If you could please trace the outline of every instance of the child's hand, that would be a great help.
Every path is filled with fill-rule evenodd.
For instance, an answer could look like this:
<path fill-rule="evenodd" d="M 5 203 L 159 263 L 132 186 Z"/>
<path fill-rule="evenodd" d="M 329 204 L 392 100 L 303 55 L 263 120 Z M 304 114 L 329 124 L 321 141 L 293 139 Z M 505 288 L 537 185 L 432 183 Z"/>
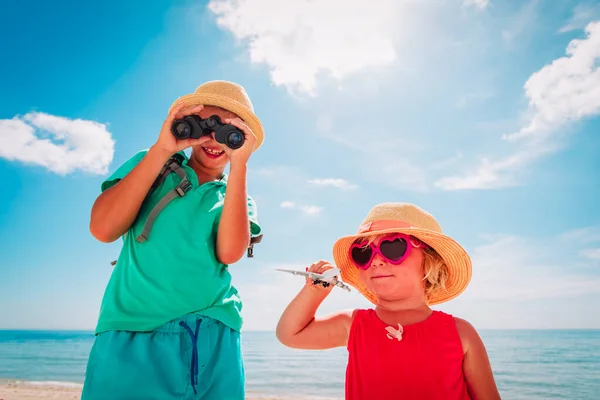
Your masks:
<path fill-rule="evenodd" d="M 333 267 L 329 262 L 325 261 L 320 261 L 313 264 L 305 270 L 308 272 L 312 272 L 322 274 L 326 271 L 333 268 Z M 313 280 L 306 276 L 306 285 L 314 288 L 321 291 L 329 292 L 333 289 L 334 285 L 329 285 L 329 287 L 325 287 L 321 284 L 314 284 Z"/>
<path fill-rule="evenodd" d="M 232 149 L 227 146 L 224 146 L 224 150 L 229 158 L 232 167 L 239 165 L 245 165 L 253 151 L 256 140 L 256 138 L 250 127 L 243 122 L 240 118 L 234 118 L 232 119 L 228 118 L 223 121 L 225 123 L 230 124 L 238 128 L 244 133 L 245 139 L 243 145 L 237 149 Z"/>
<path fill-rule="evenodd" d="M 203 105 L 191 106 L 186 108 L 183 103 L 173 108 L 165 120 L 162 127 L 158 138 L 155 147 L 168 154 L 169 157 L 174 154 L 189 147 L 196 146 L 208 141 L 211 137 L 209 135 L 203 136 L 197 139 L 187 139 L 179 140 L 172 134 L 171 129 L 174 120 L 179 119 L 192 114 L 198 114 L 204 107 Z"/>

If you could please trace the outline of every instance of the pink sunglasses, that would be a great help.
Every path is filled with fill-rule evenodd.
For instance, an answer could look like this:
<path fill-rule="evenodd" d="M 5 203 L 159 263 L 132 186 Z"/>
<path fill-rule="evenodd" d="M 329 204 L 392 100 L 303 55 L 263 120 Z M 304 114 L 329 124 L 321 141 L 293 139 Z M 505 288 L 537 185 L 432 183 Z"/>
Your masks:
<path fill-rule="evenodd" d="M 378 245 L 362 243 L 353 243 L 350 249 L 350 258 L 359 269 L 365 270 L 369 268 L 374 257 L 378 254 L 387 261 L 394 265 L 399 265 L 409 256 L 413 247 L 423 247 L 419 244 L 415 244 L 410 236 L 398 233 L 386 237 L 381 240 Z"/>

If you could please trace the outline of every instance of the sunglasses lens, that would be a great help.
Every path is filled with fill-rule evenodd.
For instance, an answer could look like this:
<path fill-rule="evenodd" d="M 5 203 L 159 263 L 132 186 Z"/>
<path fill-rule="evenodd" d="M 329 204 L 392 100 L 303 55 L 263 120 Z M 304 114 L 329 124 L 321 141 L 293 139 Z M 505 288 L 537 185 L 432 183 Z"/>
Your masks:
<path fill-rule="evenodd" d="M 407 249 L 407 243 L 405 239 L 397 238 L 391 241 L 387 240 L 382 240 L 380 244 L 380 250 L 383 255 L 387 258 L 392 261 L 397 261 L 401 259 L 406 253 Z"/>
<path fill-rule="evenodd" d="M 351 255 L 354 262 L 359 266 L 364 266 L 368 263 L 371 258 L 372 250 L 370 246 L 362 247 L 357 246 L 352 248 Z"/>

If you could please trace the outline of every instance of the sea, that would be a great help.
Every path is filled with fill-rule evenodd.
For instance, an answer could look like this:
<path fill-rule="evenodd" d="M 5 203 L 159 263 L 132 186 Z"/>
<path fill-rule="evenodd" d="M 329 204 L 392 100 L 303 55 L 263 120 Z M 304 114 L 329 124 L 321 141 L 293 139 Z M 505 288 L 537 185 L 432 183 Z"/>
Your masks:
<path fill-rule="evenodd" d="M 495 378 L 503 399 L 552 399 L 587 400 L 600 399 L 600 330 L 481 330 L 480 334 L 487 348 Z M 343 348 L 322 351 L 289 349 L 279 343 L 273 332 L 242 332 L 243 349 L 246 372 L 247 394 L 278 398 L 331 399 L 343 399 L 347 351 Z M 0 331 L 0 379 L 26 381 L 36 384 L 51 383 L 68 386 L 79 385 L 83 383 L 87 358 L 94 339 L 92 332 L 56 331 Z"/>

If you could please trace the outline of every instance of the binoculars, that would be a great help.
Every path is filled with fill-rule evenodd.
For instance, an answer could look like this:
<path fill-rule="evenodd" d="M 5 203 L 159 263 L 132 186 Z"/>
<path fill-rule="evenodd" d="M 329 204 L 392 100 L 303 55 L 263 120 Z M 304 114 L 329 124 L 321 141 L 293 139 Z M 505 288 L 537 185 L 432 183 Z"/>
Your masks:
<path fill-rule="evenodd" d="M 230 124 L 224 124 L 218 115 L 213 115 L 203 120 L 200 116 L 193 114 L 174 121 L 171 128 L 172 133 L 177 140 L 189 139 L 196 139 L 205 135 L 209 135 L 215 131 L 215 140 L 219 143 L 224 144 L 232 149 L 240 148 L 243 144 L 245 140 L 245 135 L 240 129 Z"/>

